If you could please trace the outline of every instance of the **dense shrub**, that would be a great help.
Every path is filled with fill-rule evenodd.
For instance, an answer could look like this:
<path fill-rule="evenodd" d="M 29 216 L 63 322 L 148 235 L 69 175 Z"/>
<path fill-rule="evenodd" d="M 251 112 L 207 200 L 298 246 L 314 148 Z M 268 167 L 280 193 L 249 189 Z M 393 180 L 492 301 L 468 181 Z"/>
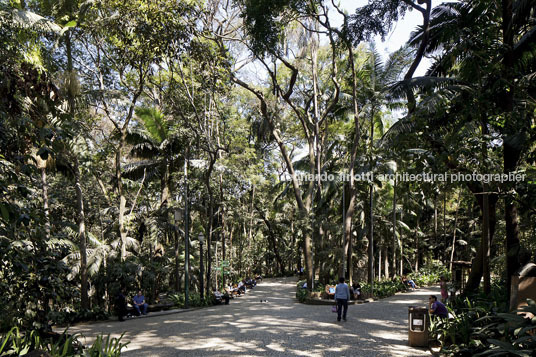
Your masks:
<path fill-rule="evenodd" d="M 379 298 L 383 298 L 391 296 L 397 293 L 397 292 L 405 290 L 404 284 L 398 279 L 395 281 L 390 280 L 374 281 L 374 296 Z M 370 284 L 366 284 L 362 284 L 362 292 L 371 293 L 372 289 Z"/>
<path fill-rule="evenodd" d="M 296 293 L 296 298 L 297 298 L 299 302 L 304 303 L 306 300 L 309 294 L 307 289 L 305 289 L 298 287 Z"/>
<path fill-rule="evenodd" d="M 432 319 L 431 328 L 431 336 L 440 344 L 442 355 L 457 356 L 500 355 L 535 356 L 536 346 L 536 337 L 534 333 L 536 329 L 536 302 L 529 300 L 529 306 L 513 312 L 507 312 L 507 302 L 503 282 L 494 282 L 490 294 L 479 293 L 463 298 L 458 298 L 448 304 L 452 319 Z M 526 312 L 528 317 L 523 316 Z"/>
<path fill-rule="evenodd" d="M 61 311 L 53 311 L 49 313 L 49 321 L 51 321 L 53 325 L 58 325 L 62 326 L 71 324 L 82 321 L 95 321 L 106 320 L 109 318 L 109 314 L 103 309 L 99 307 L 95 307 L 94 309 L 88 310 L 75 311 L 70 309 L 66 309 Z"/>
<path fill-rule="evenodd" d="M 115 357 L 120 356 L 122 350 L 127 346 L 129 342 L 125 343 L 121 342 L 123 335 L 118 338 L 111 338 L 109 334 L 105 337 L 99 335 L 91 347 L 85 348 L 78 339 L 80 335 L 68 335 L 66 331 L 62 334 L 45 333 L 39 330 L 33 330 L 24 334 L 20 332 L 19 327 L 13 327 L 10 331 L 0 338 L 0 356 L 18 356 L 25 355 L 33 351 L 39 351 L 38 355 L 45 355 L 53 357 L 75 357 L 79 356 L 98 357 Z"/>
<path fill-rule="evenodd" d="M 205 296 L 202 300 L 199 293 L 189 293 L 189 307 L 197 307 L 208 306 L 213 305 L 214 297 L 211 293 L 209 296 Z M 168 299 L 178 308 L 184 308 L 185 304 L 185 294 L 169 294 Z"/>
<path fill-rule="evenodd" d="M 451 278 L 447 268 L 440 261 L 434 260 L 429 263 L 420 269 L 418 272 L 407 275 L 414 281 L 416 285 L 421 286 L 427 286 L 432 285 L 439 282 L 441 276 L 445 276 L 447 279 Z"/>

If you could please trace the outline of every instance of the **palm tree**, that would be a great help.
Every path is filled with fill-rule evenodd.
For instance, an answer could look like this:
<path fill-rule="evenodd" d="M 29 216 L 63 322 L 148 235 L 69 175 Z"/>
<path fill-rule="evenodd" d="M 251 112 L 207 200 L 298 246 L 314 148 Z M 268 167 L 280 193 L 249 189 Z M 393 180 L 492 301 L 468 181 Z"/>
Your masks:
<path fill-rule="evenodd" d="M 143 160 L 126 165 L 123 174 L 124 177 L 132 179 L 140 179 L 145 176 L 149 179 L 156 176 L 160 178 L 161 188 L 160 206 L 167 209 L 169 205 L 170 194 L 171 174 L 177 166 L 179 161 L 178 153 L 180 152 L 183 146 L 182 141 L 177 133 L 171 128 L 170 122 L 157 108 L 139 107 L 135 110 L 137 120 L 138 118 L 141 122 L 141 126 L 130 130 L 127 136 L 127 141 L 133 145 L 129 155 Z"/>
<path fill-rule="evenodd" d="M 534 17 L 535 3 L 522 1 L 513 6 L 512 1 L 506 0 L 501 4 L 482 1 L 465 1 L 440 5 L 433 9 L 426 55 L 436 55 L 436 60 L 425 77 L 407 81 L 402 85 L 411 86 L 428 84 L 428 88 L 436 87 L 434 98 L 439 99 L 438 83 L 442 85 L 443 93 L 450 86 L 453 90 L 443 98 L 443 104 L 449 106 L 448 112 L 430 106 L 429 118 L 441 119 L 440 126 L 445 127 L 446 122 L 468 129 L 481 127 L 483 163 L 487 154 L 490 130 L 503 138 L 503 173 L 514 171 L 528 146 L 527 140 L 530 120 L 520 119 L 533 117 L 535 102 L 531 98 L 531 86 L 525 87 L 536 66 L 536 58 L 530 49 L 536 33 L 528 24 Z M 517 210 L 509 194 L 505 199 L 506 240 L 508 285 L 513 272 L 518 268 L 519 235 Z M 484 223 L 489 224 L 489 234 L 485 233 L 487 227 L 483 227 L 483 243 L 488 243 L 493 235 L 494 223 L 487 213 L 494 215 L 496 196 L 481 195 L 478 199 L 484 214 Z M 467 288 L 476 289 L 480 282 L 489 245 L 482 244 L 473 267 Z M 410 39 L 410 45 L 418 46 L 424 33 L 420 28 Z M 445 146 L 440 138 L 433 143 L 437 150 L 444 151 Z M 407 120 L 398 126 L 408 129 L 414 124 Z M 483 191 L 482 187 L 469 187 L 472 192 L 477 194 Z M 451 86 L 454 80 L 463 84 L 465 88 Z M 429 98 L 428 103 L 421 102 L 421 106 L 434 103 Z M 455 167 L 454 163 L 448 162 L 448 167 Z M 489 281 L 486 271 L 485 281 Z M 488 199 L 493 202 L 484 203 Z"/>

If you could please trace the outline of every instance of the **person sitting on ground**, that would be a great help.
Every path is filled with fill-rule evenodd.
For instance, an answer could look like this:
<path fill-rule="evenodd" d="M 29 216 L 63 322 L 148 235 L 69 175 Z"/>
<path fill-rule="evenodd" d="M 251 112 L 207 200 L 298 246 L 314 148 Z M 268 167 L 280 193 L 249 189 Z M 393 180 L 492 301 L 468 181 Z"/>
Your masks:
<path fill-rule="evenodd" d="M 227 292 L 223 293 L 218 291 L 214 291 L 214 304 L 217 305 L 222 304 L 224 301 L 227 306 L 229 304 L 229 300 L 230 298 L 228 293 Z"/>
<path fill-rule="evenodd" d="M 120 289 L 120 290 L 115 300 L 115 306 L 119 322 L 120 321 L 124 321 L 124 316 L 127 316 L 127 304 L 125 295 L 123 293 L 123 289 Z"/>
<path fill-rule="evenodd" d="M 138 316 L 140 316 L 140 314 L 146 315 L 147 313 L 148 304 L 145 302 L 145 298 L 142 294 L 141 290 L 139 290 L 137 295 L 133 298 L 134 307 L 136 311 Z"/>
<path fill-rule="evenodd" d="M 247 279 L 246 277 L 245 284 L 246 286 L 251 289 L 255 287 L 256 286 L 256 282 L 255 280 L 250 278 L 249 276 Z"/>
<path fill-rule="evenodd" d="M 262 278 L 263 279 L 261 275 L 260 274 L 256 276 L 255 279 L 257 281 L 258 281 L 262 282 Z"/>
<path fill-rule="evenodd" d="M 234 298 L 234 294 L 235 295 L 239 296 L 241 292 L 235 287 L 234 288 L 232 284 L 228 284 L 230 285 L 224 287 L 225 293 L 229 295 L 231 297 L 229 298 Z"/>
<path fill-rule="evenodd" d="M 443 318 L 447 318 L 448 316 L 448 311 L 445 305 L 437 300 L 437 298 L 434 294 L 429 297 L 429 306 L 430 306 L 429 310 L 432 315 L 435 315 Z"/>
<path fill-rule="evenodd" d="M 246 286 L 244 280 L 241 280 L 238 284 L 238 286 L 237 286 L 239 290 L 242 290 L 245 295 L 246 291 Z"/>
<path fill-rule="evenodd" d="M 414 289 L 418 288 L 412 279 L 406 279 L 408 278 L 404 275 L 402 278 L 402 281 L 405 286 L 409 286 Z"/>
<path fill-rule="evenodd" d="M 355 282 L 354 282 L 352 286 L 352 291 L 354 300 L 356 300 L 360 299 L 361 295 L 361 287 L 359 283 Z"/>
<path fill-rule="evenodd" d="M 350 299 L 350 295 L 349 288 L 345 281 L 344 277 L 339 277 L 339 284 L 336 285 L 334 297 L 337 303 L 337 321 L 341 321 L 341 311 L 342 315 L 344 321 L 346 321 L 346 317 L 348 308 L 348 300 Z"/>

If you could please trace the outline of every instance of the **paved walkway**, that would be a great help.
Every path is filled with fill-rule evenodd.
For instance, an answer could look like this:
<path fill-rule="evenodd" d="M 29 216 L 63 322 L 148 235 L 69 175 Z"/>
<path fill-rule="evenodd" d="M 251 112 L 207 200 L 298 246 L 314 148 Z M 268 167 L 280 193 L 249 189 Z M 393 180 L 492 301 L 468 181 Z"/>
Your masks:
<path fill-rule="evenodd" d="M 419 289 L 412 292 L 399 294 L 383 300 L 349 307 L 347 322 L 338 322 L 330 306 L 298 304 L 295 300 L 295 278 L 265 279 L 245 296 L 231 300 L 230 304 L 178 313 L 128 320 L 124 322 L 113 321 L 72 327 L 69 332 L 82 333 L 86 338 L 85 343 L 89 345 L 98 334 L 111 334 L 116 337 L 125 331 L 125 341 L 131 341 L 122 356 L 149 356 L 422 356 L 431 355 L 427 350 L 407 347 L 407 307 L 411 305 L 425 305 L 428 295 L 439 293 L 438 289 Z"/>

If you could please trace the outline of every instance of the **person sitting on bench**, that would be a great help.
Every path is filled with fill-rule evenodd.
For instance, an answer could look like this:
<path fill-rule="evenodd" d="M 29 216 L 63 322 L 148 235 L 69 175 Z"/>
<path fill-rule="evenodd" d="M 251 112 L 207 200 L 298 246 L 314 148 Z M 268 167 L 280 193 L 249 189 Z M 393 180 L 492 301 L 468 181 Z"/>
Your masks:
<path fill-rule="evenodd" d="M 238 286 L 238 289 L 243 291 L 245 295 L 246 291 L 246 286 L 243 280 L 239 282 L 237 288 Z"/>
<path fill-rule="evenodd" d="M 361 287 L 359 283 L 354 283 L 352 286 L 352 293 L 354 300 L 356 300 L 360 299 L 361 295 Z"/>
<path fill-rule="evenodd" d="M 147 313 L 148 304 L 145 302 L 145 298 L 142 294 L 141 290 L 139 290 L 137 295 L 133 298 L 134 307 L 136 311 L 138 316 L 140 316 L 140 314 L 146 315 Z"/>

